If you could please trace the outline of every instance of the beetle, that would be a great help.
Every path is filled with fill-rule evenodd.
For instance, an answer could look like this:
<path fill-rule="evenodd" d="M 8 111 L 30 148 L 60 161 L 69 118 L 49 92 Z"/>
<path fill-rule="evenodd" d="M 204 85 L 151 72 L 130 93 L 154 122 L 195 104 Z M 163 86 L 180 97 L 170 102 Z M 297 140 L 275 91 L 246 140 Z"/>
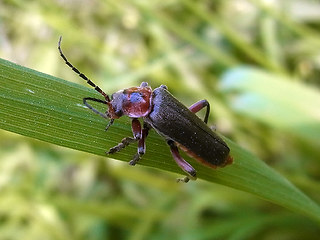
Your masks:
<path fill-rule="evenodd" d="M 148 83 L 144 82 L 138 87 L 133 87 L 113 93 L 111 97 L 70 63 L 63 53 L 61 47 L 61 43 L 62 37 L 59 37 L 58 48 L 60 55 L 68 66 L 91 86 L 104 97 L 104 100 L 89 97 L 83 98 L 83 103 L 94 112 L 105 118 L 110 120 L 106 127 L 106 131 L 113 124 L 114 120 L 119 118 L 125 115 L 131 118 L 131 124 L 133 137 L 129 137 L 123 138 L 121 142 L 114 147 L 110 148 L 107 154 L 112 154 L 118 152 L 133 142 L 138 142 L 138 147 L 137 152 L 129 163 L 131 165 L 135 165 L 145 153 L 146 147 L 145 143 L 149 130 L 153 129 L 165 139 L 170 148 L 171 153 L 178 166 L 188 175 L 178 181 L 188 182 L 190 179 L 194 180 L 197 178 L 195 169 L 179 155 L 178 147 L 184 151 L 190 156 L 205 165 L 212 168 L 223 167 L 233 162 L 233 158 L 229 154 L 230 150 L 226 143 L 214 132 L 208 127 L 207 123 L 210 111 L 210 103 L 206 100 L 202 100 L 197 102 L 188 108 L 170 94 L 166 86 L 162 85 L 156 89 L 152 90 Z M 108 106 L 108 110 L 103 114 L 91 106 L 87 101 L 92 101 L 104 104 Z M 206 112 L 203 122 L 195 113 L 206 107 Z M 137 118 L 143 118 L 143 126 Z"/>

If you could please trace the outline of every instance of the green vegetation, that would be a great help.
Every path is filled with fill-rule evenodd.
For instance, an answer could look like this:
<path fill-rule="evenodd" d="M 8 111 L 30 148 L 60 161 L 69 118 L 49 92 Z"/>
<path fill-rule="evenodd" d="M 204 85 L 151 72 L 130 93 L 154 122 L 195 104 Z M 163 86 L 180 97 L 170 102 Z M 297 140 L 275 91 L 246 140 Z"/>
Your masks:
<path fill-rule="evenodd" d="M 319 145 L 320 133 L 319 54 L 316 50 L 319 45 L 318 22 L 305 14 L 304 9 L 320 7 L 311 1 L 265 5 L 257 0 L 243 1 L 209 1 L 195 2 L 190 0 L 162 1 L 82 1 L 77 3 L 22 1 L 0 2 L 0 57 L 49 74 L 44 74 L 0 59 L 0 128 L 8 131 L 1 131 L 0 146 L 0 239 L 98 239 L 302 239 L 317 239 L 320 232 L 319 182 L 320 156 Z M 107 158 L 104 152 L 119 142 L 123 137 L 131 135 L 129 118 L 121 118 L 106 132 L 106 121 L 82 106 L 82 97 L 101 97 L 64 65 L 57 51 L 57 42 L 60 34 L 64 37 L 62 48 L 71 62 L 109 93 L 147 81 L 153 88 L 165 83 L 171 92 L 187 105 L 205 97 L 213 106 L 208 124 L 217 126 L 217 131 L 225 136 L 235 160 L 234 164 L 218 170 L 209 169 L 184 156 L 198 171 L 199 181 L 176 185 L 175 179 L 183 174 L 174 162 L 164 141 L 153 130 L 147 140 L 147 153 L 136 168 L 127 165 L 136 150 L 134 144 L 123 151 Z M 61 80 L 50 75 L 69 80 Z"/>

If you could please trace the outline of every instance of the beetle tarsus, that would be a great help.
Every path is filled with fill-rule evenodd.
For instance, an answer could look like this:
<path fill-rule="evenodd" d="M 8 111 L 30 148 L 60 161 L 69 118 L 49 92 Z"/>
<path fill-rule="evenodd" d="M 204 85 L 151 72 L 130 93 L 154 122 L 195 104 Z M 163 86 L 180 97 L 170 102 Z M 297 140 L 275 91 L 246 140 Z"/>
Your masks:
<path fill-rule="evenodd" d="M 215 132 L 216 132 L 217 128 L 217 126 L 216 125 L 212 125 L 211 127 L 210 125 L 210 129 Z"/>
<path fill-rule="evenodd" d="M 138 139 L 133 138 L 129 137 L 127 137 L 123 139 L 122 140 L 119 144 L 114 147 L 110 148 L 108 152 L 106 153 L 108 154 L 112 154 L 117 152 L 129 145 L 129 144 L 134 142 L 138 140 Z"/>
<path fill-rule="evenodd" d="M 136 153 L 133 158 L 129 163 L 129 165 L 133 166 L 137 164 L 136 163 L 141 159 L 141 154 L 140 153 Z"/>
<path fill-rule="evenodd" d="M 179 178 L 176 180 L 178 184 L 180 182 L 186 183 L 189 182 L 190 178 L 186 176 L 187 177 L 181 178 Z"/>

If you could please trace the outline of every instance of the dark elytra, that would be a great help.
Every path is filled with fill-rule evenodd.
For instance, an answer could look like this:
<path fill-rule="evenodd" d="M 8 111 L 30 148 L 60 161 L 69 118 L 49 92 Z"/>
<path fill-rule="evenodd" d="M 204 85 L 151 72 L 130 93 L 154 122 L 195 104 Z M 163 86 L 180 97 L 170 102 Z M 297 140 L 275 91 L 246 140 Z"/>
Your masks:
<path fill-rule="evenodd" d="M 162 85 L 153 91 L 146 82 L 142 82 L 139 87 L 133 87 L 118 91 L 110 96 L 103 91 L 69 62 L 61 50 L 61 37 L 59 38 L 58 48 L 61 56 L 68 66 L 104 97 L 104 100 L 88 97 L 83 99 L 84 104 L 90 109 L 101 116 L 110 120 L 106 128 L 106 130 L 111 126 L 115 119 L 119 118 L 124 115 L 129 116 L 132 120 L 132 127 L 133 137 L 126 137 L 116 146 L 110 149 L 106 154 L 112 154 L 117 152 L 124 148 L 132 142 L 138 142 L 138 150 L 129 164 L 134 165 L 139 161 L 146 150 L 145 141 L 149 130 L 153 128 L 159 134 L 164 137 L 168 144 L 173 157 L 176 162 L 182 170 L 188 174 L 185 178 L 177 180 L 185 182 L 196 179 L 196 172 L 194 168 L 180 156 L 177 145 L 187 153 L 187 154 L 203 164 L 212 168 L 223 167 L 232 163 L 233 159 L 229 154 L 230 150 L 226 143 L 214 132 L 206 125 L 210 110 L 210 106 L 207 100 L 203 100 L 199 101 L 188 108 L 185 106 L 169 93 L 166 86 Z M 87 101 L 94 101 L 108 105 L 108 109 L 106 113 L 102 113 L 92 107 Z M 206 113 L 204 121 L 194 114 L 206 106 Z M 143 118 L 143 127 L 138 119 L 138 118 Z"/>
<path fill-rule="evenodd" d="M 224 165 L 230 151 L 226 143 L 215 133 L 208 127 L 209 126 L 185 106 L 169 93 L 166 89 L 160 87 L 153 90 L 153 110 L 144 120 L 151 125 L 158 133 L 166 138 L 178 143 L 184 149 L 186 149 L 192 153 L 191 155 L 205 164 L 212 167 L 220 166 Z"/>

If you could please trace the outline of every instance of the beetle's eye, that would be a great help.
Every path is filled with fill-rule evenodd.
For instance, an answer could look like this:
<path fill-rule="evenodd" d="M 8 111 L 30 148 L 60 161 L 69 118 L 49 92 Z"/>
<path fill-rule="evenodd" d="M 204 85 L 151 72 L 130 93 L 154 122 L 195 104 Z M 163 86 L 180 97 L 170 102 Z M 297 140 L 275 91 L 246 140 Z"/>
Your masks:
<path fill-rule="evenodd" d="M 123 113 L 122 109 L 117 109 L 115 113 L 115 114 L 120 117 L 124 114 Z"/>

